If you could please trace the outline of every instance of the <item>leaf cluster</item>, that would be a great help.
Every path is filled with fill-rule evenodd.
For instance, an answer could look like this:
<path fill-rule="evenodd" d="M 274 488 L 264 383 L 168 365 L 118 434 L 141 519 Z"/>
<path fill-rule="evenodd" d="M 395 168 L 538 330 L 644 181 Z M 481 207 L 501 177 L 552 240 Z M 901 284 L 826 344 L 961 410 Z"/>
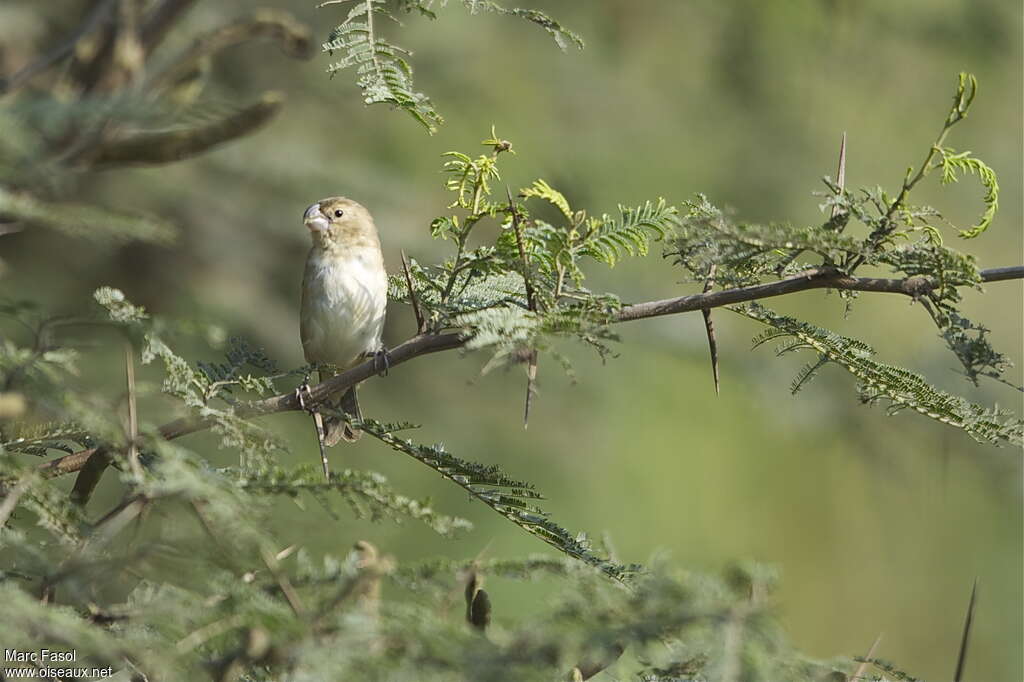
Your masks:
<path fill-rule="evenodd" d="M 886 269 L 896 276 L 921 282 L 915 298 L 929 313 L 946 344 L 962 365 L 966 378 L 976 384 L 982 376 L 1005 382 L 1003 372 L 1011 366 L 1005 355 L 994 349 L 987 338 L 987 329 L 969 320 L 959 307 L 962 287 L 979 287 L 981 279 L 975 258 L 945 244 L 939 226 L 945 220 L 936 208 L 910 204 L 911 191 L 932 171 L 940 171 L 942 184 L 955 183 L 968 174 L 976 176 L 985 190 L 983 212 L 976 225 L 964 228 L 953 226 L 962 239 L 976 238 L 990 226 L 997 211 L 999 186 L 993 169 L 967 152 L 957 152 L 944 144 L 950 129 L 966 117 L 978 89 L 974 77 L 961 73 L 944 126 L 921 166 L 909 169 L 900 191 L 894 198 L 877 186 L 852 191 L 825 177 L 827 190 L 819 207 L 828 218 L 818 225 L 797 225 L 786 223 L 757 224 L 739 221 L 701 195 L 685 203 L 681 224 L 664 255 L 685 269 L 694 281 L 704 281 L 713 266 L 718 288 L 761 284 L 786 276 L 831 269 L 851 276 L 866 266 Z M 855 292 L 839 291 L 850 308 Z"/>
<path fill-rule="evenodd" d="M 433 134 L 444 120 L 427 95 L 416 90 L 413 81 L 413 69 L 408 59 L 412 52 L 391 42 L 382 35 L 378 18 L 401 24 L 395 12 L 415 13 L 432 20 L 439 18 L 435 9 L 447 6 L 447 0 L 399 0 L 395 3 L 384 0 L 328 0 L 319 7 L 351 3 L 351 7 L 342 23 L 333 28 L 321 49 L 332 57 L 336 51 L 341 57 L 327 68 L 332 77 L 339 71 L 353 68 L 365 104 L 388 104 L 408 114 Z M 584 44 L 582 38 L 543 12 L 535 9 L 507 8 L 492 0 L 462 0 L 461 4 L 471 15 L 490 13 L 521 18 L 538 26 L 548 33 L 564 52 L 571 44 L 582 50 Z"/>
<path fill-rule="evenodd" d="M 489 349 L 493 357 L 487 368 L 527 361 L 535 350 L 553 352 L 564 367 L 567 362 L 552 347 L 553 338 L 575 338 L 597 349 L 604 356 L 610 352 L 606 342 L 616 339 L 608 327 L 621 304 L 615 295 L 591 291 L 585 285 L 587 263 L 597 263 L 612 267 L 623 257 L 647 255 L 650 242 L 665 239 L 678 225 L 676 210 L 661 198 L 635 207 L 619 206 L 619 216 L 590 215 L 584 210 L 574 210 L 565 196 L 541 178 L 514 195 L 508 190 L 504 201 L 494 196 L 494 183 L 500 180 L 499 155 L 512 152 L 512 144 L 493 133 L 481 143 L 491 151 L 474 157 L 458 151 L 445 153 L 446 188 L 453 196 L 452 213 L 431 221 L 431 236 L 453 243 L 455 254 L 431 269 L 412 260 L 407 274 L 392 276 L 391 295 L 412 304 L 414 296 L 428 330 L 459 329 L 466 336 L 468 349 Z M 540 217 L 544 204 L 554 208 L 559 219 L 550 221 Z M 479 237 L 479 224 L 491 223 L 490 237 Z M 484 245 L 470 248 L 471 237 Z"/>

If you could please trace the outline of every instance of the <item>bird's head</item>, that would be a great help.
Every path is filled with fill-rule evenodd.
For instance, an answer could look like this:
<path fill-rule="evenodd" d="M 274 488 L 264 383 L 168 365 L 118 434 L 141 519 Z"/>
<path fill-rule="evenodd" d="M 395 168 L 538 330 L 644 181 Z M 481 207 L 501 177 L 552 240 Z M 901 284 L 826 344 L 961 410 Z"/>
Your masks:
<path fill-rule="evenodd" d="M 343 249 L 379 245 L 377 231 L 372 218 L 366 208 L 354 201 L 343 197 L 329 197 L 310 205 L 306 210 L 303 217 L 305 226 L 310 230 L 314 245 L 329 249 Z"/>

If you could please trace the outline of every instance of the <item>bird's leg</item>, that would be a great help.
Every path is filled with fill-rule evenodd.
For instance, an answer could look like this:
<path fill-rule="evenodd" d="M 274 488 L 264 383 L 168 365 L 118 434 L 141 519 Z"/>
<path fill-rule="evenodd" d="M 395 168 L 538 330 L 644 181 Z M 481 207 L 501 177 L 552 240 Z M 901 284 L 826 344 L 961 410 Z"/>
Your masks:
<path fill-rule="evenodd" d="M 373 352 L 368 352 L 363 355 L 374 360 L 374 368 L 379 376 L 388 376 L 391 362 L 390 353 L 384 346 Z"/>
<path fill-rule="evenodd" d="M 296 390 L 296 397 L 301 409 L 310 414 L 313 418 L 325 477 L 330 477 L 329 467 L 325 445 L 325 429 L 322 415 L 316 407 L 309 404 L 310 392 L 310 387 L 308 382 L 311 374 L 307 373 L 302 382 Z"/>

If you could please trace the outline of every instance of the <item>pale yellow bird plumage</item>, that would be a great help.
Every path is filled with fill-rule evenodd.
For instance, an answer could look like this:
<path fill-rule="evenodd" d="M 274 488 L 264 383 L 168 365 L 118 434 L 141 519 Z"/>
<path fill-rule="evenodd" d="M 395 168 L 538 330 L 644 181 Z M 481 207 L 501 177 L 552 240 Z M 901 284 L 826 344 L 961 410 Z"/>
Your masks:
<path fill-rule="evenodd" d="M 319 367 L 321 381 L 360 362 L 368 355 L 382 352 L 381 335 L 385 318 L 388 284 L 377 230 L 369 211 L 358 203 L 343 197 L 330 197 L 314 203 L 305 211 L 304 222 L 312 237 L 312 246 L 307 257 L 302 287 L 300 334 L 306 361 Z M 343 420 L 326 415 L 323 421 L 323 445 L 331 446 L 342 440 L 355 441 L 362 435 Z M 332 405 L 354 417 L 361 418 L 354 385 Z"/>

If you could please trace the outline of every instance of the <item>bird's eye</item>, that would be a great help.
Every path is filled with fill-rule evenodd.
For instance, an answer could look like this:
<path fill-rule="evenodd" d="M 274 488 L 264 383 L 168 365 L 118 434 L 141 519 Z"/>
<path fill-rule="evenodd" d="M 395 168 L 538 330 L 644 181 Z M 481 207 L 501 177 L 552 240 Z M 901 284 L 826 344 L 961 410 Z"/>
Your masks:
<path fill-rule="evenodd" d="M 336 209 L 334 212 L 334 217 L 338 218 L 342 217 L 344 215 L 344 211 L 340 209 Z"/>

